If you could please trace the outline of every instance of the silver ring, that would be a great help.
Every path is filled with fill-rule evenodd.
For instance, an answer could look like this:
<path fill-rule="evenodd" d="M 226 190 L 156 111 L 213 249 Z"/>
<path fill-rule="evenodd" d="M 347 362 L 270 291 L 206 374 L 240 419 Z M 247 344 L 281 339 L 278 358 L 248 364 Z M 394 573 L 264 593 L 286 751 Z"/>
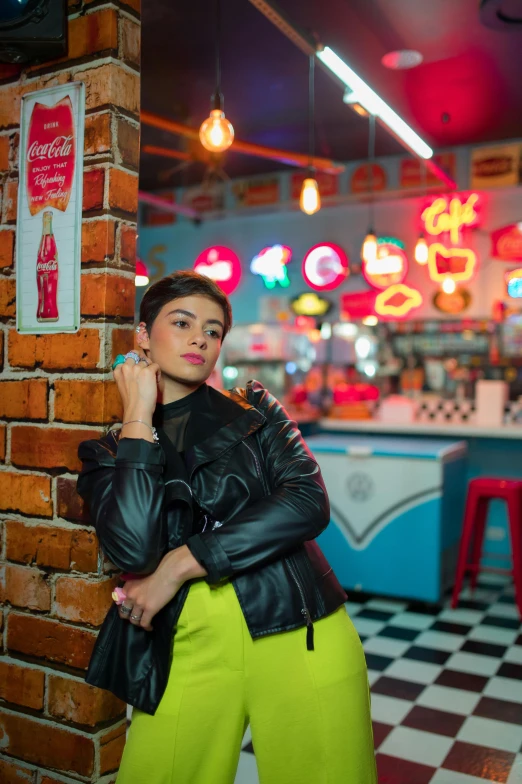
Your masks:
<path fill-rule="evenodd" d="M 130 358 L 134 360 L 136 365 L 137 364 L 141 361 L 141 358 L 139 354 L 135 351 L 130 351 L 125 354 L 125 359 L 129 359 Z"/>
<path fill-rule="evenodd" d="M 130 617 L 131 619 L 137 621 L 135 620 L 140 620 L 142 616 L 141 615 L 139 616 L 131 615 Z"/>
<path fill-rule="evenodd" d="M 133 608 L 130 608 L 123 605 L 122 606 L 121 604 L 120 609 L 123 614 L 127 614 L 131 613 Z"/>

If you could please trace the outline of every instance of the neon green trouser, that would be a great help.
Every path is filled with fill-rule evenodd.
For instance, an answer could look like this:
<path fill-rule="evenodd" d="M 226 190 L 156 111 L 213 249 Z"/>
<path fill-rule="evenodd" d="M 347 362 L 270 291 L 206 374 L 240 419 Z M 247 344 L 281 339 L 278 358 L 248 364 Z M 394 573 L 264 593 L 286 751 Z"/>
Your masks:
<path fill-rule="evenodd" d="M 193 583 L 181 614 L 174 640 L 174 653 L 167 687 L 154 717 L 135 708 L 116 784 L 233 784 L 244 734 L 249 723 L 261 784 L 376 784 L 376 777 L 366 664 L 361 643 L 344 607 L 315 624 L 315 651 L 306 651 L 306 629 L 276 634 L 252 641 L 233 587 L 229 582 L 213 589 L 203 580 Z"/>

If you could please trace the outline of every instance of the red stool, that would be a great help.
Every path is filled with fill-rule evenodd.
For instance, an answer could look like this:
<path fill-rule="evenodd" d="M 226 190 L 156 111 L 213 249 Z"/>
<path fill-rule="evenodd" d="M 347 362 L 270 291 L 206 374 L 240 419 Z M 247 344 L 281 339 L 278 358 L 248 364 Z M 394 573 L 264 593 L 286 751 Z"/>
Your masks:
<path fill-rule="evenodd" d="M 462 534 L 451 606 L 456 607 L 466 571 L 471 573 L 470 583 L 472 592 L 476 586 L 478 574 L 481 570 L 504 574 L 512 574 L 514 579 L 516 604 L 522 619 L 522 481 L 497 478 L 477 478 L 469 481 Z M 507 505 L 512 554 L 512 570 L 480 566 L 480 561 L 490 499 L 503 499 Z M 467 560 L 471 545 L 471 561 Z"/>

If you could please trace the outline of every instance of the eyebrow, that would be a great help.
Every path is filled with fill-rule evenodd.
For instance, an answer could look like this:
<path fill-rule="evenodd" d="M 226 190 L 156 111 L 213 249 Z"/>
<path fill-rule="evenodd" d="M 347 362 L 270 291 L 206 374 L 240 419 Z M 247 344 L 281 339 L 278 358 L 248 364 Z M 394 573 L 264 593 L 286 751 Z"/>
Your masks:
<path fill-rule="evenodd" d="M 191 312 L 180 309 L 175 309 L 171 311 L 166 315 L 169 316 L 175 314 L 183 315 L 190 318 L 196 320 L 197 316 Z M 220 326 L 224 331 L 224 326 L 222 322 L 216 319 L 208 319 L 204 324 L 215 324 Z"/>

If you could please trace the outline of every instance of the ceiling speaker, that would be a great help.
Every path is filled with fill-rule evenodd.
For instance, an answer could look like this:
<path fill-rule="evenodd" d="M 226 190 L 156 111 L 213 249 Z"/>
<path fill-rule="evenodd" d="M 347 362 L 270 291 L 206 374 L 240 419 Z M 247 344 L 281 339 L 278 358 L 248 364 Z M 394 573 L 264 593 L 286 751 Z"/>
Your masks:
<path fill-rule="evenodd" d="M 66 0 L 0 0 L 0 62 L 23 64 L 44 62 L 65 55 L 67 51 L 67 13 Z"/>

